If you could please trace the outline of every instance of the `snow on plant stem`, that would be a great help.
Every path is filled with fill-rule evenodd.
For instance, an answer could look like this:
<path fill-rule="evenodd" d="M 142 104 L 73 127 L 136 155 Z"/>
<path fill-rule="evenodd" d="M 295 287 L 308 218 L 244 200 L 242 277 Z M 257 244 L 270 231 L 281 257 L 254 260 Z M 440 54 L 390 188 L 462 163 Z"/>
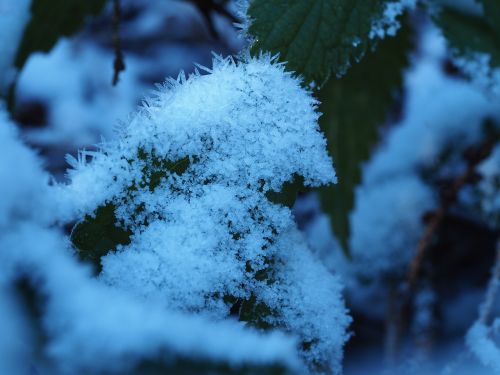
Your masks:
<path fill-rule="evenodd" d="M 261 329 L 278 328 L 296 334 L 300 341 L 300 352 L 311 371 L 319 373 L 337 373 L 341 371 L 342 347 L 347 338 L 346 329 L 350 321 L 342 300 L 340 281 L 313 257 L 295 223 L 289 208 L 278 203 L 283 186 L 302 181 L 307 187 L 335 182 L 335 176 L 331 160 L 326 151 L 326 142 L 319 129 L 317 102 L 289 72 L 267 55 L 240 62 L 215 57 L 212 69 L 203 68 L 208 74 L 196 73 L 186 78 L 182 73 L 177 80 L 170 79 L 121 127 L 116 141 L 102 145 L 102 150 L 92 154 L 92 162 L 85 163 L 86 155 L 72 161 L 74 169 L 69 172 L 72 182 L 67 190 L 82 221 L 74 228 L 72 239 L 83 257 L 93 260 L 102 268 L 99 277 L 102 282 L 144 299 L 158 301 L 168 308 L 220 320 L 235 315 L 247 324 Z"/>

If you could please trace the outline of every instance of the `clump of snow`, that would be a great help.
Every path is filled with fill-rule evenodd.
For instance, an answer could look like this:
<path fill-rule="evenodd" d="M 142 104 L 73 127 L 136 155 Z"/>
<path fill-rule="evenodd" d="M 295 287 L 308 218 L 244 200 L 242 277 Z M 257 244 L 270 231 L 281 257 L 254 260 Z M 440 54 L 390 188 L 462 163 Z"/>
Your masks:
<path fill-rule="evenodd" d="M 405 274 L 408 263 L 412 256 L 424 227 L 422 217 L 428 211 L 434 208 L 436 204 L 433 191 L 418 176 L 407 174 L 382 181 L 374 186 L 361 186 L 356 192 L 356 206 L 350 217 L 350 221 L 352 228 L 352 236 L 350 242 L 353 260 L 352 265 L 358 275 L 363 277 L 390 276 L 395 273 L 400 276 Z"/>
<path fill-rule="evenodd" d="M 369 38 L 372 39 L 377 38 L 382 39 L 386 36 L 395 36 L 401 25 L 398 19 L 406 10 L 414 9 L 416 5 L 416 0 L 396 0 L 385 2 L 382 16 L 372 23 L 372 27 L 369 33 Z"/>
<path fill-rule="evenodd" d="M 101 282 L 144 299 L 157 301 L 178 311 L 200 314 L 218 320 L 225 319 L 236 300 L 241 302 L 240 315 L 252 325 L 279 327 L 297 335 L 303 345 L 302 354 L 311 370 L 339 372 L 343 345 L 349 320 L 340 293 L 340 282 L 315 260 L 299 232 L 288 208 L 270 201 L 268 193 L 281 191 L 283 184 L 300 175 L 309 187 L 335 181 L 332 163 L 326 151 L 326 142 L 319 130 L 315 99 L 300 86 L 300 82 L 267 55 L 240 62 L 215 57 L 212 69 L 203 68 L 208 74 L 193 74 L 186 79 L 182 73 L 177 80 L 169 79 L 119 131 L 117 141 L 101 145 L 102 150 L 94 154 L 90 163 L 84 163 L 85 156 L 72 162 L 75 169 L 68 173 L 72 182 L 65 193 L 76 201 L 75 209 L 81 217 L 95 214 L 97 208 L 112 204 L 116 209 L 117 224 L 132 231 L 131 243 L 102 258 Z"/>
<path fill-rule="evenodd" d="M 466 336 L 466 344 L 469 349 L 479 360 L 483 365 L 493 370 L 496 374 L 500 374 L 500 348 L 494 338 L 494 330 L 490 327 L 480 322 L 476 322 L 469 330 Z"/>
<path fill-rule="evenodd" d="M 0 0 L 0 94 L 4 92 L 12 82 L 16 73 L 14 66 L 14 61 L 25 26 L 29 20 L 30 16 L 29 8 L 32 0 Z"/>
<path fill-rule="evenodd" d="M 57 211 L 52 208 L 55 196 L 35 154 L 20 142 L 16 130 L 2 110 L 0 121 L 0 170 L 2 203 L 0 207 L 0 261 L 2 268 L 0 275 L 0 326 L 0 373 L 15 374 L 37 372 L 42 368 L 49 374 L 96 373 L 125 372 L 145 360 L 157 360 L 169 365 L 178 358 L 199 362 L 224 363 L 231 366 L 280 364 L 290 369 L 301 371 L 295 348 L 295 341 L 278 332 L 265 335 L 246 329 L 236 322 L 211 322 L 201 317 L 187 316 L 152 303 L 145 305 L 137 301 L 130 295 L 104 285 L 91 276 L 89 268 L 76 262 L 69 249 L 67 239 L 54 227 Z M 39 322 L 28 321 L 15 285 L 20 279 L 28 279 L 31 285 L 45 302 L 40 308 L 42 315 Z M 43 332 L 45 346 L 39 347 L 35 338 L 37 324 Z"/>
<path fill-rule="evenodd" d="M 17 130 L 8 120 L 5 110 L 0 105 L 0 140 L 1 140 L 0 179 L 2 182 L 0 189 L 0 228 L 6 229 L 13 219 L 20 220 L 33 218 L 34 213 L 32 208 L 43 202 L 40 195 L 45 193 L 49 179 L 47 175 L 41 170 L 41 163 L 36 154 L 17 140 L 19 136 Z M 45 211 L 48 206 L 44 205 L 42 209 L 37 212 L 37 220 L 47 219 Z"/>

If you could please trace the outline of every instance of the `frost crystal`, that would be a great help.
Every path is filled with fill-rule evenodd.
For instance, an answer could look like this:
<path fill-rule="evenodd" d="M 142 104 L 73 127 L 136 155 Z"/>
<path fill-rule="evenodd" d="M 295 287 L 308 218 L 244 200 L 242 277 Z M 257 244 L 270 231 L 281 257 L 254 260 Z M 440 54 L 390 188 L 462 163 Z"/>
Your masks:
<path fill-rule="evenodd" d="M 83 242 L 83 233 L 108 214 L 122 240 L 102 251 L 100 280 L 106 284 L 178 311 L 200 314 L 218 320 L 226 318 L 231 311 L 250 325 L 262 328 L 278 327 L 298 335 L 301 342 L 301 352 L 311 370 L 319 372 L 339 372 L 346 327 L 350 323 L 341 297 L 339 280 L 330 274 L 311 254 L 295 224 L 290 209 L 275 202 L 285 183 L 297 182 L 300 175 L 306 186 L 316 186 L 335 181 L 332 163 L 326 152 L 326 143 L 317 124 L 316 102 L 309 93 L 301 88 L 300 82 L 267 56 L 240 62 L 216 58 L 212 69 L 201 68 L 210 74 L 194 74 L 186 79 L 182 73 L 177 80 L 168 80 L 120 130 L 118 141 L 102 145 L 102 150 L 94 155 L 91 163 L 73 160 L 74 170 L 70 171 L 72 182 L 66 192 L 78 201 L 75 208 L 85 219 L 74 230 L 73 239 L 82 254 L 97 247 Z"/>

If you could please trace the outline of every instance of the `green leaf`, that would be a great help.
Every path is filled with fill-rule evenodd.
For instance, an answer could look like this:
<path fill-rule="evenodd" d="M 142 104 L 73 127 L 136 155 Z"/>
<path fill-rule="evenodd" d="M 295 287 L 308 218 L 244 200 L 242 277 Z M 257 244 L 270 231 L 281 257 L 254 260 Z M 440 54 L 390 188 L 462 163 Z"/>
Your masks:
<path fill-rule="evenodd" d="M 254 294 L 252 294 L 249 299 L 241 300 L 241 305 L 239 313 L 239 320 L 245 322 L 251 326 L 256 327 L 260 329 L 267 330 L 273 327 L 268 321 L 271 316 L 278 314 L 263 302 L 259 302 Z"/>
<path fill-rule="evenodd" d="M 320 110 L 324 115 L 320 118 L 320 125 L 327 139 L 328 149 L 334 160 L 338 181 L 336 185 L 324 187 L 319 190 L 321 202 L 324 210 L 331 217 L 332 227 L 344 250 L 348 253 L 349 221 L 349 214 L 354 205 L 354 189 L 361 182 L 361 166 L 370 156 L 372 149 L 379 139 L 379 127 L 385 123 L 388 114 L 395 103 L 396 95 L 401 88 L 403 70 L 408 64 L 408 53 L 412 46 L 412 33 L 408 26 L 403 26 L 396 38 L 386 38 L 381 42 L 377 51 L 369 53 L 363 61 L 355 66 L 341 79 L 332 79 L 318 92 L 321 103 Z"/>
<path fill-rule="evenodd" d="M 500 38 L 500 1 L 496 0 L 478 0 L 483 4 L 484 14 L 490 26 L 495 32 L 496 37 L 498 42 Z"/>
<path fill-rule="evenodd" d="M 104 206 L 99 207 L 96 211 L 94 216 L 87 215 L 82 221 L 75 226 L 71 234 L 71 241 L 78 251 L 81 259 L 92 263 L 100 273 L 101 267 L 100 258 L 105 255 L 109 252 L 116 249 L 117 245 L 126 245 L 130 243 L 131 232 L 122 228 L 117 225 L 115 213 L 115 206 L 109 203 Z"/>
<path fill-rule="evenodd" d="M 435 18 L 436 22 L 442 29 L 445 37 L 453 48 L 461 55 L 465 57 L 469 56 L 475 53 L 485 53 L 491 56 L 490 64 L 495 67 L 500 67 L 500 3 L 497 1 L 481 0 L 484 6 L 486 17 L 481 17 L 469 14 L 465 14 L 457 10 L 449 8 L 443 8 Z"/>
<path fill-rule="evenodd" d="M 279 53 L 281 61 L 286 61 L 288 69 L 304 76 L 307 82 L 315 81 L 320 84 L 324 83 L 332 73 L 338 76 L 343 75 L 351 64 L 360 60 L 369 46 L 373 44 L 369 37 L 373 22 L 377 20 L 382 16 L 386 0 L 252 0 L 248 10 L 248 15 L 252 20 L 248 32 L 256 39 L 250 51 L 255 55 L 262 51 L 269 51 L 274 54 Z"/>
<path fill-rule="evenodd" d="M 285 182 L 282 187 L 281 191 L 277 192 L 270 189 L 266 194 L 267 199 L 273 203 L 282 205 L 287 207 L 292 208 L 297 198 L 299 192 L 303 192 L 307 190 L 304 184 L 304 179 L 302 176 L 294 175 L 292 182 Z"/>
<path fill-rule="evenodd" d="M 26 27 L 20 44 L 17 53 L 15 64 L 17 68 L 21 69 L 31 54 L 38 51 L 47 52 L 54 46 L 59 38 L 63 36 L 69 36 L 75 33 L 83 24 L 86 17 L 90 15 L 97 15 L 102 9 L 107 0 L 32 0 L 31 9 L 31 19 Z"/>

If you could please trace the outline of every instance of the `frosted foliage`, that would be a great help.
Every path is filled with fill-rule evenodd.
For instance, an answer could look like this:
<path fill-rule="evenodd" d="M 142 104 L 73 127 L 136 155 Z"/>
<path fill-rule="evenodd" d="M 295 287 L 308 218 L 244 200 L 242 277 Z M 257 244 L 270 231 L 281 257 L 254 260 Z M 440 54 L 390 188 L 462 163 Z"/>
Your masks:
<path fill-rule="evenodd" d="M 479 89 L 469 82 L 447 76 L 441 69 L 441 62 L 445 52 L 445 41 L 432 27 L 423 36 L 424 55 L 406 75 L 405 84 L 408 94 L 403 111 L 405 118 L 389 132 L 383 143 L 363 169 L 363 181 L 356 191 L 355 207 L 351 215 L 351 235 L 350 244 L 354 260 L 352 270 L 367 277 L 404 273 L 408 262 L 416 248 L 423 229 L 422 217 L 428 211 L 436 208 L 437 202 L 431 187 L 422 177 L 427 172 L 439 169 L 444 153 L 452 148 L 459 154 L 464 149 L 481 141 L 483 137 L 483 121 L 489 118 L 500 118 L 500 107 Z M 450 168 L 458 168 L 454 163 Z"/>
<path fill-rule="evenodd" d="M 46 374 L 101 373 L 124 373 L 142 360 L 152 359 L 164 361 L 167 365 L 174 359 L 180 357 L 197 361 L 207 361 L 235 366 L 246 364 L 282 364 L 290 369 L 300 369 L 293 339 L 277 332 L 265 336 L 247 329 L 235 322 L 210 322 L 201 317 L 183 315 L 152 303 L 142 304 L 126 293 L 112 289 L 91 277 L 90 270 L 75 261 L 68 248 L 67 240 L 54 228 L 55 216 L 55 197 L 36 156 L 19 141 L 15 129 L 2 112 L 0 120 L 0 179 L 11 183 L 2 184 L 0 212 L 0 262 L 2 269 L 0 278 L 0 374 L 21 374 L 36 371 L 40 354 Z M 46 345 L 40 349 L 34 339 L 39 332 L 31 332 L 36 322 L 28 321 L 21 306 L 19 295 L 15 294 L 13 286 L 20 278 L 28 278 L 37 292 L 45 297 L 40 322 Z"/>
<path fill-rule="evenodd" d="M 489 99 L 481 90 L 468 82 L 447 76 L 442 71 L 438 61 L 431 60 L 421 63 L 407 75 L 406 82 L 409 94 L 404 110 L 405 118 L 391 133 L 380 151 L 374 157 L 364 175 L 367 184 L 372 184 L 380 179 L 403 173 L 409 170 L 417 171 L 434 166 L 439 160 L 443 151 L 450 147 L 459 150 L 480 142 L 483 136 L 482 127 L 484 119 L 500 117 L 500 108 L 494 101 Z"/>
<path fill-rule="evenodd" d="M 482 177 L 482 179 L 479 184 L 479 188 L 481 196 L 481 207 L 484 213 L 493 220 L 494 225 L 500 225 L 500 146 L 496 146 L 490 156 L 479 166 L 478 170 Z"/>
<path fill-rule="evenodd" d="M 373 22 L 369 35 L 370 39 L 378 38 L 382 39 L 386 36 L 395 36 L 401 25 L 398 19 L 407 9 L 414 9 L 416 5 L 416 0 L 394 0 L 385 2 L 384 11 L 382 17 Z"/>
<path fill-rule="evenodd" d="M 30 15 L 29 9 L 31 0 L 0 0 L 0 94 L 5 91 L 13 80 L 15 75 L 14 61 L 19 43 L 25 26 L 29 19 Z"/>
<path fill-rule="evenodd" d="M 205 75 L 195 74 L 186 79 L 181 75 L 178 80 L 168 80 L 120 130 L 118 140 L 102 146 L 102 151 L 92 155 L 92 163 L 84 163 L 84 156 L 72 161 L 75 169 L 70 172 L 72 182 L 65 192 L 79 200 L 75 208 L 79 215 L 93 214 L 98 207 L 111 204 L 116 208 L 117 224 L 132 231 L 131 243 L 102 258 L 101 282 L 145 299 L 154 300 L 178 311 L 195 312 L 216 319 L 226 318 L 234 301 L 247 301 L 254 308 L 262 311 L 243 320 L 260 327 L 277 326 L 297 334 L 306 348 L 302 354 L 312 369 L 339 372 L 345 331 L 349 321 L 340 294 L 339 281 L 325 271 L 322 265 L 314 261 L 295 224 L 289 208 L 271 202 L 266 195 L 271 191 L 277 192 L 296 175 L 303 176 L 306 185 L 313 186 L 333 182 L 335 178 L 331 160 L 326 153 L 326 144 L 317 124 L 316 102 L 284 68 L 266 56 L 236 63 L 229 59 L 216 58 L 212 69 Z"/>

